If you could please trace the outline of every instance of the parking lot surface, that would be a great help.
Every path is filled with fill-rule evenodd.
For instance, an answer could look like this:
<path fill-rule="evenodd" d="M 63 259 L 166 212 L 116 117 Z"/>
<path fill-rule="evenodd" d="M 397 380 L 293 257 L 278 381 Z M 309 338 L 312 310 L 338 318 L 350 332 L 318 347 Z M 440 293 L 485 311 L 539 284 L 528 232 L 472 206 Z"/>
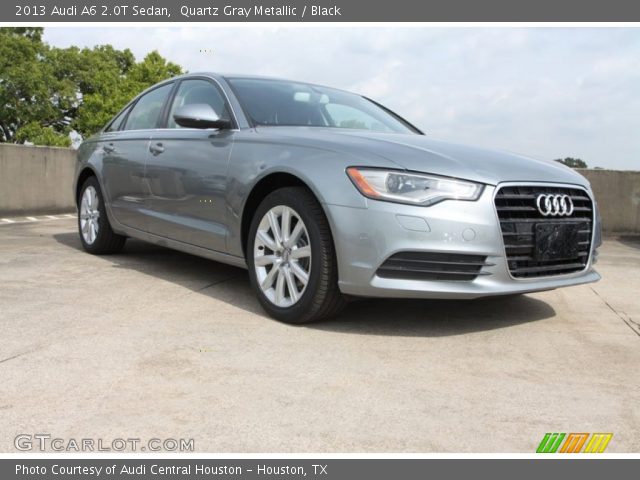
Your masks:
<path fill-rule="evenodd" d="M 361 300 L 351 303 L 338 319 L 302 327 L 286 326 L 265 316 L 251 290 L 246 271 L 131 240 L 121 254 L 99 258 L 82 252 L 72 218 L 0 225 L 0 452 L 15 452 L 15 435 L 45 433 L 64 439 L 167 438 L 192 439 L 197 452 L 533 452 L 546 432 L 613 432 L 607 452 L 640 452 L 640 241 L 628 237 L 605 241 L 597 267 L 604 280 L 595 284 L 517 297 L 462 301 Z"/>

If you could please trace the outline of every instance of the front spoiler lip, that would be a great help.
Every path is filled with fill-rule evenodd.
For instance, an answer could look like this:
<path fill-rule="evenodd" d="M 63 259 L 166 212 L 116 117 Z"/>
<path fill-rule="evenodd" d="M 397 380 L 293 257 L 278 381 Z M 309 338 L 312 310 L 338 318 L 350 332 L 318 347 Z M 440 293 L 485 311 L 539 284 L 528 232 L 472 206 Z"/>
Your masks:
<path fill-rule="evenodd" d="M 369 285 L 360 286 L 339 282 L 340 290 L 346 294 L 358 297 L 404 298 L 423 299 L 470 299 L 539 292 L 597 282 L 602 278 L 594 269 L 577 277 L 566 278 L 554 277 L 546 277 L 546 281 L 536 283 L 514 282 L 505 283 L 499 282 L 492 282 L 488 285 L 480 285 L 476 282 L 450 281 L 430 281 L 391 279 L 374 276 Z"/>

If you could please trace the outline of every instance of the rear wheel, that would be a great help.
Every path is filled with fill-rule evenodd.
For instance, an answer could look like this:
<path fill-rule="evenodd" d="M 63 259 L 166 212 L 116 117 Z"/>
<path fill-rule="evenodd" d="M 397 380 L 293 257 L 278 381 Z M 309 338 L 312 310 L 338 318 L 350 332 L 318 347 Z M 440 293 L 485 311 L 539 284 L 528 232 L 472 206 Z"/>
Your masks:
<path fill-rule="evenodd" d="M 336 257 L 328 222 L 320 205 L 315 198 L 307 189 L 300 187 L 290 187 L 276 190 L 265 198 L 258 208 L 251 224 L 247 249 L 247 259 L 251 282 L 261 304 L 270 315 L 279 320 L 289 323 L 301 324 L 337 315 L 346 302 L 339 290 Z"/>
<path fill-rule="evenodd" d="M 105 254 L 116 253 L 122 249 L 126 241 L 126 237 L 116 234 L 112 229 L 109 223 L 102 194 L 99 183 L 96 177 L 89 177 L 84 183 L 82 187 L 79 202 L 78 226 L 80 237 L 84 250 L 93 254 Z"/>

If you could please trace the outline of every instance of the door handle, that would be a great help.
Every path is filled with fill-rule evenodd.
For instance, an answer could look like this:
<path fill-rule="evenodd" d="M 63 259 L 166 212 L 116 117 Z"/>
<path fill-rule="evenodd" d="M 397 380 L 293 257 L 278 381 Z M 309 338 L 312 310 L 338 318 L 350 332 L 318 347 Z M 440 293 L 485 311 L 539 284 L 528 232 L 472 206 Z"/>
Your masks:
<path fill-rule="evenodd" d="M 115 151 L 115 147 L 112 142 L 107 145 L 104 145 L 103 147 L 103 151 L 106 153 L 111 153 Z"/>
<path fill-rule="evenodd" d="M 149 151 L 154 155 L 158 155 L 164 152 L 164 148 L 162 143 L 154 143 L 156 144 L 151 144 L 149 147 Z"/>

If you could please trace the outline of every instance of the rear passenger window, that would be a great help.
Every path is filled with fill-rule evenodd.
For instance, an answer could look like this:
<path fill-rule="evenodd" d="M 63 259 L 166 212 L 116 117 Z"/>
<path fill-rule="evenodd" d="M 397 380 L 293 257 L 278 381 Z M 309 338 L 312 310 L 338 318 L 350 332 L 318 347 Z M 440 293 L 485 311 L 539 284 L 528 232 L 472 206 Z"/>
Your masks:
<path fill-rule="evenodd" d="M 105 130 L 105 132 L 112 132 L 117 131 L 121 129 L 121 126 L 130 108 L 128 108 L 123 111 L 116 117 L 115 117 Z"/>
<path fill-rule="evenodd" d="M 164 103 L 174 84 L 167 84 L 155 89 L 141 97 L 136 103 L 128 116 L 124 130 L 133 130 L 152 129 L 157 128 L 159 119 Z"/>

